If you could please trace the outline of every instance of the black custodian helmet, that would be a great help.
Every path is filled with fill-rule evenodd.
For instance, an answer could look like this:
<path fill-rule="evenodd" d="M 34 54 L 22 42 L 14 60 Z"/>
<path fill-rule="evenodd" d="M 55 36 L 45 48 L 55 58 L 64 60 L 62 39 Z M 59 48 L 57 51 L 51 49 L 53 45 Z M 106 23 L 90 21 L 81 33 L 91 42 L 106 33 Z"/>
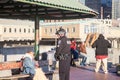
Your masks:
<path fill-rule="evenodd" d="M 65 35 L 66 33 L 66 31 L 62 28 L 60 28 L 56 33 L 56 34 L 61 35 Z"/>

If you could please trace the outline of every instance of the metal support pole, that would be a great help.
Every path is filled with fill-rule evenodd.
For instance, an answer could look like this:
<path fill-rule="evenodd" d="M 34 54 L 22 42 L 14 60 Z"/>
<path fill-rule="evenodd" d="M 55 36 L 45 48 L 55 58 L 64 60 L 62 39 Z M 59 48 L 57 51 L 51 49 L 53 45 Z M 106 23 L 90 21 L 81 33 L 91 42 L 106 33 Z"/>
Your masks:
<path fill-rule="evenodd" d="M 101 7 L 101 19 L 103 19 L 103 7 Z"/>
<path fill-rule="evenodd" d="M 35 44 L 34 48 L 35 52 L 35 60 L 39 60 L 39 18 L 36 14 L 35 21 Z"/>
<path fill-rule="evenodd" d="M 119 65 L 120 63 L 120 55 L 119 57 Z"/>

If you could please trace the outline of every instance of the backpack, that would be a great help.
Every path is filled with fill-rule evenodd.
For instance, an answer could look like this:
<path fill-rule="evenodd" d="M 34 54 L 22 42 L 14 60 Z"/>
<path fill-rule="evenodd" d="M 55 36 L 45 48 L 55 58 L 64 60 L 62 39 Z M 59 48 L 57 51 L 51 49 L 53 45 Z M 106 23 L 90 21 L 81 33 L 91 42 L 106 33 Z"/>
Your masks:
<path fill-rule="evenodd" d="M 20 63 L 21 61 L 21 66 L 20 71 L 23 72 L 23 64 L 24 58 L 21 58 Z"/>
<path fill-rule="evenodd" d="M 120 64 L 116 66 L 116 73 L 119 77 L 120 76 Z"/>

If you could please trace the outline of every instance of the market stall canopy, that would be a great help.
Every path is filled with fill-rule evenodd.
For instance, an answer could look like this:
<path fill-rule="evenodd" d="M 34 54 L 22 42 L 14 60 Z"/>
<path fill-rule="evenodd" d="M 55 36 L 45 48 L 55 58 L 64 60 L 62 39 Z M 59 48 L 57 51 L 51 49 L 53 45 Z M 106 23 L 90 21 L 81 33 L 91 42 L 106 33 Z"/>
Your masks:
<path fill-rule="evenodd" d="M 38 18 L 45 19 L 72 19 L 85 18 L 89 18 L 96 17 L 98 13 L 89 8 L 78 2 L 73 0 L 0 0 L 0 18 L 12 18 L 27 19 L 29 18 L 34 19 L 35 15 L 37 15 L 40 17 Z"/>

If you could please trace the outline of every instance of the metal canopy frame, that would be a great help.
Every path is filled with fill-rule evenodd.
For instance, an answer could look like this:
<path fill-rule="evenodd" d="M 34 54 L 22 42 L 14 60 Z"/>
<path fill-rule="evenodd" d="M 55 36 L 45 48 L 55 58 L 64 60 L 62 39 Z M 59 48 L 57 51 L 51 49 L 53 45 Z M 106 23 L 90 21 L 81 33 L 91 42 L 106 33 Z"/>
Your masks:
<path fill-rule="evenodd" d="M 90 18 L 95 17 L 98 13 L 87 7 L 82 5 L 79 3 L 80 5 L 78 6 L 74 7 L 75 5 L 79 5 L 74 3 L 77 3 L 75 1 L 72 5 L 72 3 L 69 4 L 73 6 L 70 6 L 69 5 L 65 3 L 61 4 L 63 3 L 59 4 L 58 2 L 55 1 L 68 1 L 68 0 L 2 0 L 0 2 L 0 17 L 3 18 L 13 18 L 26 19 L 30 18 L 34 20 L 35 15 L 37 14 L 40 17 L 38 18 L 45 19 L 73 19 L 84 18 L 88 18 L 88 17 Z M 48 3 L 43 2 L 44 1 L 50 1 L 51 3 L 48 2 Z M 52 4 L 53 1 L 57 3 Z M 69 0 L 69 1 L 69 2 L 71 1 L 73 0 Z M 43 1 L 41 2 L 39 1 Z M 74 6 L 73 4 L 75 4 Z M 81 6 L 81 9 L 80 7 Z"/>
<path fill-rule="evenodd" d="M 38 60 L 39 60 L 39 20 L 42 19 L 51 19 L 49 20 L 56 19 L 72 19 L 89 18 L 95 17 L 99 14 L 98 13 L 87 7 L 77 2 L 70 0 L 0 0 L 0 18 L 4 18 L 19 19 L 27 19 L 34 20 L 35 22 L 35 57 L 36 55 L 35 59 Z"/>

